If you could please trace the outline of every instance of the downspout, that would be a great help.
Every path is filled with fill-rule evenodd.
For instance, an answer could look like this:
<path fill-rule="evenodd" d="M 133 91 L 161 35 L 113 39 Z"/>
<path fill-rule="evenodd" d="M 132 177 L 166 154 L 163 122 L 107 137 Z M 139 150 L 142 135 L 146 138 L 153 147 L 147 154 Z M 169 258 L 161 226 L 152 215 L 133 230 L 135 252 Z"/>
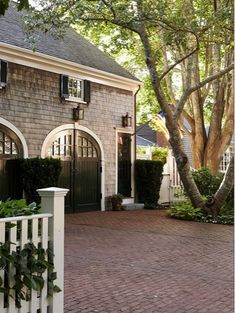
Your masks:
<path fill-rule="evenodd" d="M 134 153 L 134 161 L 136 160 L 136 110 L 137 112 L 136 107 L 136 101 L 137 95 L 140 89 L 140 85 L 139 84 L 138 88 L 134 94 L 134 139 L 133 137 L 135 150 Z M 135 176 L 136 172 L 135 174 L 135 163 L 134 163 L 134 167 L 133 171 L 134 175 L 133 174 L 134 178 L 134 202 L 138 201 L 137 200 L 136 190 L 135 181 L 136 181 Z"/>

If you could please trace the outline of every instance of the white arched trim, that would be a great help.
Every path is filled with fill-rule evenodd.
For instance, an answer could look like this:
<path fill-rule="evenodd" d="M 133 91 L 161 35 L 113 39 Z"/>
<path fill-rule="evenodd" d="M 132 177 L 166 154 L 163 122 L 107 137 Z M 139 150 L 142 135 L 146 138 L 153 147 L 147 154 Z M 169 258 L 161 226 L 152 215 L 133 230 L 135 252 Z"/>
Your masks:
<path fill-rule="evenodd" d="M 6 120 L 1 117 L 0 118 L 0 124 L 4 125 L 5 126 L 9 129 L 11 130 L 17 135 L 21 142 L 23 149 L 23 156 L 24 158 L 28 158 L 28 149 L 26 141 L 23 135 L 19 130 L 19 129 L 14 126 L 13 124 Z"/>
<path fill-rule="evenodd" d="M 101 154 L 101 164 L 102 168 L 101 179 L 101 191 L 102 195 L 101 204 L 101 211 L 105 211 L 105 166 L 104 151 L 102 143 L 99 138 L 96 134 L 86 127 L 82 126 L 77 123 L 73 123 L 75 124 L 65 124 L 58 127 L 54 129 L 48 134 L 43 143 L 41 151 L 41 157 L 44 158 L 46 157 L 46 148 L 51 139 L 57 134 L 61 131 L 74 129 L 79 130 L 85 132 L 95 139 L 99 146 Z"/>

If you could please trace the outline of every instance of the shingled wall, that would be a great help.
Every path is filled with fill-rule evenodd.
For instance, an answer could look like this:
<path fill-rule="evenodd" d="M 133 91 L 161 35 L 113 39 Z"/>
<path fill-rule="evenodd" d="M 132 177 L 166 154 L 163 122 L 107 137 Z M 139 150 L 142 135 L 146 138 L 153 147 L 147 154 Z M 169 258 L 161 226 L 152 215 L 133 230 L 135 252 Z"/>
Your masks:
<path fill-rule="evenodd" d="M 8 63 L 8 83 L 6 89 L 0 90 L 0 116 L 12 123 L 16 127 L 21 131 L 25 138 L 29 149 L 29 157 L 41 156 L 41 149 L 43 142 L 48 134 L 55 128 L 64 124 L 72 124 L 72 110 L 77 104 L 69 101 L 61 100 L 59 93 L 59 74 L 49 72 L 11 63 Z M 97 135 L 103 144 L 105 161 L 106 184 L 105 189 L 106 196 L 110 195 L 115 192 L 115 159 L 116 147 L 115 128 L 121 127 L 121 116 L 128 112 L 134 117 L 133 106 L 133 98 L 131 92 L 95 83 L 91 83 L 91 100 L 89 106 L 84 106 L 85 116 L 84 121 L 80 121 L 81 125 L 87 127 Z"/>

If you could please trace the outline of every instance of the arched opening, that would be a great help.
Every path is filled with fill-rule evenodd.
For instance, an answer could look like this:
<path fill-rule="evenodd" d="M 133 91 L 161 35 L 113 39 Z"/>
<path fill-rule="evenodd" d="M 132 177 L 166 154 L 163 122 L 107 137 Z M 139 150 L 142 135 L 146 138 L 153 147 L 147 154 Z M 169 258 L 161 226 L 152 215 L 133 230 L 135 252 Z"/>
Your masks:
<path fill-rule="evenodd" d="M 16 162 L 14 162 L 15 159 L 23 157 L 23 147 L 21 142 L 18 136 L 10 129 L 4 125 L 0 124 L 0 200 L 4 201 L 9 198 L 17 199 L 22 197 L 22 190 L 21 185 L 18 180 L 19 179 L 18 174 L 18 168 Z"/>
<path fill-rule="evenodd" d="M 101 150 L 97 141 L 89 134 L 85 131 L 73 128 L 65 128 L 50 136 L 43 148 L 45 151 L 43 156 L 61 159 L 62 169 L 58 184 L 59 187 L 68 188 L 70 191 L 66 197 L 66 212 L 71 212 L 76 213 L 76 212 L 100 210 L 101 208 Z"/>

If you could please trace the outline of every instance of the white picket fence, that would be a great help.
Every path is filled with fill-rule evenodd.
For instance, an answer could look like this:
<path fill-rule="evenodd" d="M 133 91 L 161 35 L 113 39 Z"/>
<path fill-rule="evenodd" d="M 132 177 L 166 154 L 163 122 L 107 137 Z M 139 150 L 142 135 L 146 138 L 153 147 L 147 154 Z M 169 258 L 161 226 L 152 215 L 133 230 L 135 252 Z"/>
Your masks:
<path fill-rule="evenodd" d="M 53 251 L 54 257 L 54 271 L 57 272 L 57 278 L 54 283 L 59 286 L 62 291 L 58 293 L 54 293 L 53 297 L 48 298 L 47 293 L 47 272 L 42 273 L 45 281 L 44 287 L 40 293 L 33 290 L 24 290 L 31 295 L 29 301 L 21 300 L 21 308 L 16 307 L 14 297 L 4 297 L 3 293 L 0 293 L 0 313 L 64 313 L 64 294 L 63 290 L 64 286 L 64 198 L 68 191 L 69 190 L 65 189 L 51 187 L 49 188 L 37 190 L 41 197 L 42 209 L 43 214 L 39 214 L 30 216 L 25 216 L 5 218 L 0 219 L 0 243 L 4 244 L 5 240 L 9 240 L 14 244 L 11 244 L 11 251 L 22 250 L 27 243 L 33 243 L 36 247 L 39 245 L 46 250 L 48 247 Z M 5 275 L 4 269 L 0 270 L 0 276 L 3 281 L 11 287 L 15 284 L 14 275 L 14 269 L 9 268 L 9 276 Z M 17 226 L 10 228 L 6 226 L 10 223 L 14 224 Z M 30 233 L 28 230 L 30 224 Z"/>

